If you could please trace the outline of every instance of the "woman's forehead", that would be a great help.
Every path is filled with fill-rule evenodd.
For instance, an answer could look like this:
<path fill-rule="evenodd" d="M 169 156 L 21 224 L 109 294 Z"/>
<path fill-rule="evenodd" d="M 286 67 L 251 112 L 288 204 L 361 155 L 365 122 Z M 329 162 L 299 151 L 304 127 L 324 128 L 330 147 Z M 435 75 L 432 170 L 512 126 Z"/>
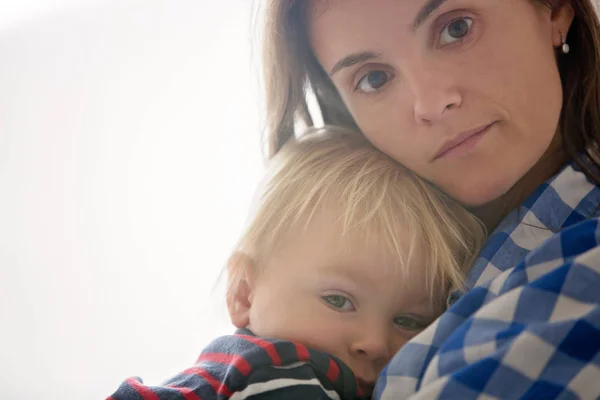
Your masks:
<path fill-rule="evenodd" d="M 395 21 L 395 26 L 404 30 L 411 31 L 445 3 L 456 3 L 456 0 L 341 0 L 312 0 L 310 6 L 308 15 L 310 24 L 321 24 L 345 22 L 347 27 L 352 27 L 361 22 L 379 23 L 383 21 Z M 490 0 L 478 0 L 484 2 Z"/>
<path fill-rule="evenodd" d="M 394 45 L 400 45 L 415 35 L 414 25 L 423 18 L 427 12 L 435 11 L 430 0 L 313 0 L 308 15 L 308 23 L 310 40 L 317 53 L 321 53 L 333 58 L 346 56 L 347 54 L 366 50 L 378 52 L 383 52 L 387 43 L 383 41 L 381 37 L 394 38 Z M 323 60 L 326 64 L 334 60 Z M 440 0 L 434 2 L 440 7 Z"/>
<path fill-rule="evenodd" d="M 308 28 L 310 44 L 324 68 L 329 71 L 343 58 L 357 54 L 395 55 L 421 49 L 436 33 L 432 32 L 441 28 L 437 20 L 443 17 L 443 22 L 448 23 L 448 19 L 456 18 L 458 13 L 474 13 L 489 22 L 493 19 L 497 26 L 500 20 L 503 26 L 512 30 L 522 30 L 520 26 L 533 24 L 532 4 L 539 4 L 528 0 L 342 0 L 312 0 L 308 15 Z"/>

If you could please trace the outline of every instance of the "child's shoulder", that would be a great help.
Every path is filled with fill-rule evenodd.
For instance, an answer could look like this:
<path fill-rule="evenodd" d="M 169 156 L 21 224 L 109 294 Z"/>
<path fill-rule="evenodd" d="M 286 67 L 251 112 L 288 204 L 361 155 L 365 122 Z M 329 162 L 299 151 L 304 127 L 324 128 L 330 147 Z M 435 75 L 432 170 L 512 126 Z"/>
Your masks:
<path fill-rule="evenodd" d="M 360 392 L 354 374 L 342 361 L 329 354 L 292 341 L 257 336 L 247 329 L 239 329 L 233 334 L 220 337 L 214 340 L 204 349 L 197 361 L 197 367 L 205 368 L 218 366 L 221 371 L 225 381 L 236 387 L 237 391 L 251 383 L 271 381 L 283 378 L 295 377 L 302 380 L 316 379 L 320 388 L 337 392 L 344 398 L 355 398 Z"/>
<path fill-rule="evenodd" d="M 313 367 L 329 376 L 333 376 L 333 369 L 337 375 L 344 372 L 351 373 L 347 367 L 338 359 L 324 352 L 313 349 L 296 342 L 279 339 L 261 337 L 254 335 L 249 329 L 238 329 L 234 334 L 222 336 L 212 341 L 202 352 L 196 363 L 225 363 L 238 369 L 246 371 L 263 366 L 274 366 L 279 367 L 304 362 L 310 363 Z"/>
<path fill-rule="evenodd" d="M 194 365 L 158 386 L 145 386 L 139 378 L 131 378 L 125 381 L 109 399 L 114 400 L 153 399 L 158 400 L 175 398 L 181 394 L 192 393 L 204 399 L 230 398 L 235 392 L 240 399 L 268 398 L 327 399 L 335 398 L 350 399 L 360 398 L 362 394 L 350 369 L 338 359 L 327 354 L 290 341 L 258 337 L 248 330 L 237 330 L 235 334 L 222 336 L 214 340 L 204 349 Z"/>

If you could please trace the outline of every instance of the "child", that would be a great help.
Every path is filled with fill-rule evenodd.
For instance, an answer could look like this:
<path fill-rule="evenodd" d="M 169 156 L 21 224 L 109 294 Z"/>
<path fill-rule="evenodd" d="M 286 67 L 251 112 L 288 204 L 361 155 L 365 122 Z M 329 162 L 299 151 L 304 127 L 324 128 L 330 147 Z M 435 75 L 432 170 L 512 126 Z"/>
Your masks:
<path fill-rule="evenodd" d="M 460 287 L 463 276 L 484 238 L 483 226 L 469 213 L 370 145 L 362 135 L 329 127 L 305 135 L 284 147 L 271 162 L 255 214 L 229 262 L 227 304 L 232 323 L 238 328 L 237 334 L 217 339 L 205 349 L 194 366 L 160 387 L 147 387 L 134 378 L 127 380 L 110 399 L 340 399 L 368 398 L 379 372 L 404 343 L 428 326 L 443 311 L 445 299 L 450 289 Z"/>

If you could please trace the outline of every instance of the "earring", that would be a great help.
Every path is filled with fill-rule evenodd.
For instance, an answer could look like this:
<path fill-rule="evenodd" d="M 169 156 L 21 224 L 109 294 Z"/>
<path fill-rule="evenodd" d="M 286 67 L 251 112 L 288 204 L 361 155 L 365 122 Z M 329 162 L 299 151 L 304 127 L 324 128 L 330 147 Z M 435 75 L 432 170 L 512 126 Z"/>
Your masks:
<path fill-rule="evenodd" d="M 568 54 L 570 51 L 570 47 L 562 33 L 561 34 L 561 39 L 562 43 L 561 50 L 563 54 Z"/>

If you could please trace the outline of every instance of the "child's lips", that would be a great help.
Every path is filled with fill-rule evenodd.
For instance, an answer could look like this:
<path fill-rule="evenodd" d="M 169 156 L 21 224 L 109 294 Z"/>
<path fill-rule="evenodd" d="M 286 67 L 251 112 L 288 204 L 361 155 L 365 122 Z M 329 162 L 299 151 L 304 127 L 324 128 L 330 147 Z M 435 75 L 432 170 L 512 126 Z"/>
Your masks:
<path fill-rule="evenodd" d="M 359 388 L 363 395 L 370 395 L 372 392 L 374 388 L 375 384 L 375 382 L 362 379 L 363 378 L 357 378 L 357 384 Z"/>

